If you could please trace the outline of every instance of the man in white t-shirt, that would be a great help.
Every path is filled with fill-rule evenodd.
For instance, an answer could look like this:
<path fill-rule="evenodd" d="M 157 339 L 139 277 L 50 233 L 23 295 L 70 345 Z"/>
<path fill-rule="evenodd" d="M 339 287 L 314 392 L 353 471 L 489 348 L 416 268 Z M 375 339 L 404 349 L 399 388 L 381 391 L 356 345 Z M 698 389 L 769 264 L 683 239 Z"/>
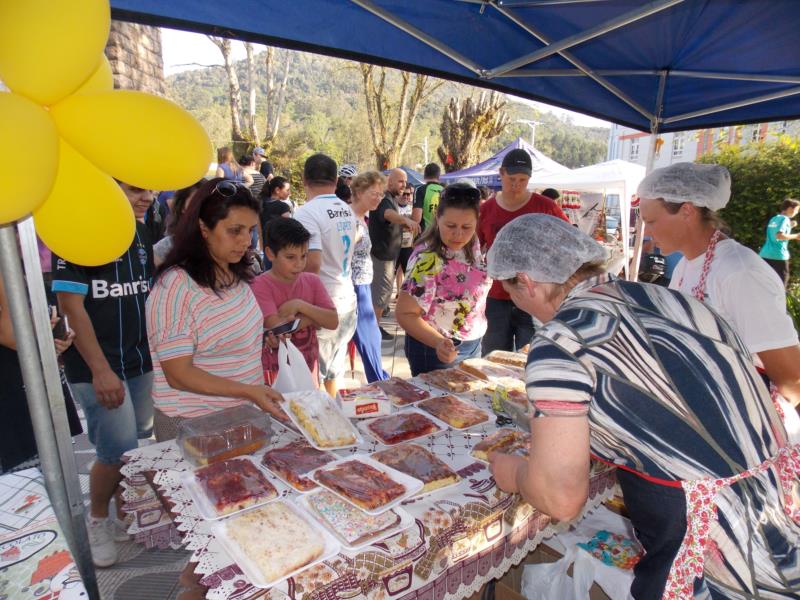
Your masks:
<path fill-rule="evenodd" d="M 307 202 L 296 210 L 294 218 L 301 222 L 311 234 L 306 270 L 319 275 L 327 291 L 337 308 L 339 327 L 335 330 L 320 330 L 318 334 L 320 375 L 329 394 L 334 397 L 338 389 L 337 380 L 344 372 L 348 344 L 354 333 L 356 325 L 356 298 L 351 279 L 351 265 L 355 240 L 356 220 L 349 206 L 335 195 L 337 176 L 337 165 L 333 159 L 319 152 L 308 158 L 304 164 L 303 183 Z"/>

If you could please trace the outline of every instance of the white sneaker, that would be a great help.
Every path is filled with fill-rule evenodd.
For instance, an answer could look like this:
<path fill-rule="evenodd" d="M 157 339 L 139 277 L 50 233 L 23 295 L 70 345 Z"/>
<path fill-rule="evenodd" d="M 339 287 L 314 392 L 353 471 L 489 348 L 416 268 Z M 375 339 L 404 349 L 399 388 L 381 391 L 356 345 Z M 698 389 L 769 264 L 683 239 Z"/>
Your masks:
<path fill-rule="evenodd" d="M 117 561 L 117 549 L 111 529 L 111 524 L 109 519 L 97 519 L 89 516 L 86 523 L 91 551 L 94 565 L 100 568 L 112 566 Z"/>
<path fill-rule="evenodd" d="M 130 541 L 131 537 L 127 531 L 128 526 L 122 521 L 113 517 L 109 517 L 111 531 L 114 542 L 123 542 Z"/>

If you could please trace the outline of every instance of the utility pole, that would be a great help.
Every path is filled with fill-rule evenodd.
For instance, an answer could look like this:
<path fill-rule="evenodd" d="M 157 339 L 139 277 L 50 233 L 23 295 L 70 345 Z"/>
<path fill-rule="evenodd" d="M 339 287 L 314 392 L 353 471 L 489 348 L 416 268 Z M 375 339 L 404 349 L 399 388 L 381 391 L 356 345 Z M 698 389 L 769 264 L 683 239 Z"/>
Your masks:
<path fill-rule="evenodd" d="M 414 146 L 419 148 L 422 150 L 424 157 L 424 163 L 426 166 L 429 162 L 429 153 L 428 138 L 429 137 L 425 136 L 422 144 L 414 144 Z"/>
<path fill-rule="evenodd" d="M 527 124 L 531 129 L 531 146 L 535 148 L 535 138 L 536 126 L 544 123 L 533 120 L 524 119 L 520 119 L 515 122 Z"/>

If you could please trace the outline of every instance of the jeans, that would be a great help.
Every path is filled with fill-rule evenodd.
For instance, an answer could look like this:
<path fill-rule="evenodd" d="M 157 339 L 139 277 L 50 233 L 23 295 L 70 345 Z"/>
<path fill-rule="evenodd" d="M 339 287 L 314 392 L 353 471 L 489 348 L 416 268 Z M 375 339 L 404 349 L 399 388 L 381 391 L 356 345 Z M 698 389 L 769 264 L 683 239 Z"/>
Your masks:
<path fill-rule="evenodd" d="M 355 333 L 353 339 L 362 361 L 367 380 L 370 384 L 375 381 L 388 379 L 389 375 L 382 368 L 381 344 L 382 340 L 372 302 L 370 284 L 354 285 L 357 299 L 357 321 Z"/>
<path fill-rule="evenodd" d="M 486 304 L 486 315 L 488 326 L 482 342 L 482 351 L 484 356 L 494 350 L 517 351 L 530 342 L 534 334 L 534 326 L 532 316 L 516 307 L 511 300 L 501 300 L 488 297 Z"/>
<path fill-rule="evenodd" d="M 659 600 L 662 596 L 670 569 L 684 538 L 686 531 L 686 503 L 683 489 L 669 487 L 649 482 L 634 474 L 618 468 L 617 476 L 628 512 L 638 540 L 645 550 L 645 554 L 634 568 L 634 579 L 631 589 L 631 595 L 637 600 Z"/>
<path fill-rule="evenodd" d="M 412 376 L 416 376 L 422 373 L 456 366 L 457 364 L 466 359 L 480 356 L 481 346 L 481 339 L 469 340 L 465 340 L 457 347 L 458 355 L 455 361 L 451 363 L 444 363 L 439 360 L 436 353 L 436 349 L 426 345 L 406 334 L 405 339 L 405 353 L 408 360 Z"/>
<path fill-rule="evenodd" d="M 153 428 L 153 402 L 152 397 L 153 371 L 139 376 L 123 380 L 125 395 L 123 402 L 119 407 L 112 409 L 106 408 L 98 403 L 93 385 L 89 383 L 70 383 L 69 386 L 75 399 L 80 403 L 84 411 L 87 421 L 89 439 L 96 449 L 97 459 L 104 464 L 120 464 L 122 454 L 138 447 L 138 439 L 150 438 Z"/>

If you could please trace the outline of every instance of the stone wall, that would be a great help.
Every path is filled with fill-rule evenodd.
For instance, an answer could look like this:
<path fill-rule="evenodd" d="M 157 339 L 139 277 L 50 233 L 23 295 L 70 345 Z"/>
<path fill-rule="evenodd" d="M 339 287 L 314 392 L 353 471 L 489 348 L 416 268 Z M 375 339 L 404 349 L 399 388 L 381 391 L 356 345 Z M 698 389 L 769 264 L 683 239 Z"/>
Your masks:
<path fill-rule="evenodd" d="M 165 92 L 165 87 L 160 28 L 112 20 L 109 38 L 105 51 L 113 71 L 115 88 L 139 90 L 163 96 Z"/>

